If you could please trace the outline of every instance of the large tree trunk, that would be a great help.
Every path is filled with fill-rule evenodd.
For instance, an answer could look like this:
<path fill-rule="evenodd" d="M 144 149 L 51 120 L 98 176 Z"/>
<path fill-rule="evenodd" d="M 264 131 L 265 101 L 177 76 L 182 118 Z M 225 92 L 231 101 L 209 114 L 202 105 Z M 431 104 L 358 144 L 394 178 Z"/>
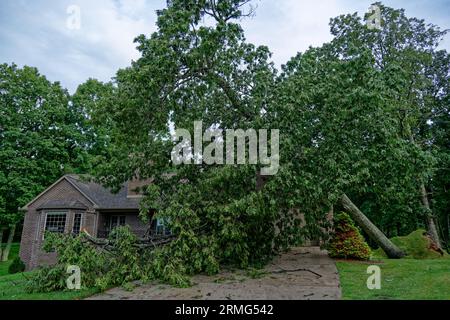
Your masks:
<path fill-rule="evenodd" d="M 423 207 L 424 207 L 427 217 L 428 232 L 430 236 L 435 243 L 438 247 L 438 249 L 442 250 L 442 246 L 441 244 L 439 235 L 434 217 L 429 203 L 428 196 L 425 185 L 424 183 L 421 183 L 420 188 Z"/>
<path fill-rule="evenodd" d="M 343 206 L 350 214 L 353 219 L 366 233 L 369 237 L 373 240 L 382 248 L 389 258 L 394 259 L 399 259 L 405 256 L 405 253 L 401 250 L 394 244 L 372 223 L 356 206 L 348 197 L 348 196 L 344 194 L 341 200 Z"/>
<path fill-rule="evenodd" d="M 6 246 L 2 253 L 2 255 L 1 260 L 4 262 L 8 261 L 9 255 L 11 248 L 13 240 L 15 233 L 16 225 L 12 225 L 10 229 L 8 238 Z"/>

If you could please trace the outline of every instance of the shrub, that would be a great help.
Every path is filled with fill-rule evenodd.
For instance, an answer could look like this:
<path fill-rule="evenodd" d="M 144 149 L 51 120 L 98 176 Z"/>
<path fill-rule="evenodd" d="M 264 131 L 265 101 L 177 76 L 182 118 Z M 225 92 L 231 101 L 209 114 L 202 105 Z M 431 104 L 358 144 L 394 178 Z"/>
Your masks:
<path fill-rule="evenodd" d="M 327 248 L 331 257 L 336 258 L 366 260 L 370 260 L 371 252 L 370 248 L 354 223 L 348 214 L 344 213 L 341 213 L 335 216 L 334 225 L 335 229 Z"/>
<path fill-rule="evenodd" d="M 8 269 L 9 274 L 14 274 L 24 272 L 26 267 L 22 260 L 21 261 L 20 257 L 16 257 L 12 262 Z"/>
<path fill-rule="evenodd" d="M 67 274 L 64 266 L 60 265 L 54 266 L 48 266 L 40 268 L 29 280 L 26 285 L 26 291 L 29 293 L 44 293 L 56 291 L 61 291 L 66 289 L 66 282 Z"/>
<path fill-rule="evenodd" d="M 391 239 L 392 242 L 405 252 L 408 255 L 404 258 L 419 259 L 437 259 L 443 257 L 440 253 L 432 249 L 432 243 L 429 237 L 427 237 L 425 230 L 420 229 L 406 236 L 395 237 Z M 385 258 L 387 257 L 383 250 L 377 249 L 374 253 L 375 256 L 381 258 Z"/>

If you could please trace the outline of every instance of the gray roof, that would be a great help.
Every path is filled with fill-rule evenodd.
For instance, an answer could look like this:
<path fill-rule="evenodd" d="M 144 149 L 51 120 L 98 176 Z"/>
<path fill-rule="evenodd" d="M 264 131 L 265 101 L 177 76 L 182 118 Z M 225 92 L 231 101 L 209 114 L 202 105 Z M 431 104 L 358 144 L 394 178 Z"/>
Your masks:
<path fill-rule="evenodd" d="M 127 197 L 128 193 L 128 182 L 123 184 L 118 193 L 112 193 L 110 190 L 95 182 L 87 179 L 83 179 L 79 176 L 75 175 L 67 175 L 64 177 L 89 199 L 95 204 L 98 209 L 108 210 L 121 209 L 139 209 L 140 198 L 131 198 Z"/>
<path fill-rule="evenodd" d="M 50 200 L 40 205 L 37 209 L 37 210 L 50 209 L 73 209 L 86 210 L 87 206 L 77 200 Z"/>

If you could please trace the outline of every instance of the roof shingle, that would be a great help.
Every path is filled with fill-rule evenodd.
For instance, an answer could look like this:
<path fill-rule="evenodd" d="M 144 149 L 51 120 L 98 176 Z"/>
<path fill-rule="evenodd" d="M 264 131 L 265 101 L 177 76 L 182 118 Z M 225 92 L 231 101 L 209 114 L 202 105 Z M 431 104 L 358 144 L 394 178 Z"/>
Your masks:
<path fill-rule="evenodd" d="M 118 193 L 114 194 L 110 190 L 95 182 L 83 179 L 76 175 L 66 175 L 66 178 L 82 192 L 86 196 L 92 201 L 96 203 L 94 204 L 100 209 L 106 210 L 109 209 L 113 210 L 116 209 L 139 209 L 140 198 L 128 198 L 128 182 L 124 183 Z"/>

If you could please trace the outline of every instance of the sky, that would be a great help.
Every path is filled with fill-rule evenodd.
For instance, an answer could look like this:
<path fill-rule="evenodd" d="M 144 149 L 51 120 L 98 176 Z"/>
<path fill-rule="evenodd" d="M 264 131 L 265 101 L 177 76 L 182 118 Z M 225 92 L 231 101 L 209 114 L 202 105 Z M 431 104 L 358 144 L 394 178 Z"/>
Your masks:
<path fill-rule="evenodd" d="M 35 67 L 51 81 L 58 81 L 72 93 L 76 90 L 77 86 L 92 77 L 107 82 L 114 76 L 118 69 L 129 66 L 131 61 L 140 58 L 133 42 L 134 38 L 141 34 L 149 35 L 156 30 L 156 11 L 165 7 L 166 0 L 0 0 L 0 63 L 15 63 L 20 66 L 26 65 Z M 330 18 L 343 14 L 358 12 L 362 17 L 374 0 L 253 0 L 257 6 L 254 17 L 241 21 L 249 42 L 259 45 L 267 45 L 273 53 L 272 59 L 277 66 L 286 63 L 292 56 L 304 51 L 310 46 L 318 46 L 331 40 L 328 23 Z M 408 16 L 422 18 L 445 29 L 450 29 L 450 0 L 384 0 L 383 4 L 395 8 L 405 8 Z M 441 47 L 450 51 L 450 36 L 448 34 Z"/>

